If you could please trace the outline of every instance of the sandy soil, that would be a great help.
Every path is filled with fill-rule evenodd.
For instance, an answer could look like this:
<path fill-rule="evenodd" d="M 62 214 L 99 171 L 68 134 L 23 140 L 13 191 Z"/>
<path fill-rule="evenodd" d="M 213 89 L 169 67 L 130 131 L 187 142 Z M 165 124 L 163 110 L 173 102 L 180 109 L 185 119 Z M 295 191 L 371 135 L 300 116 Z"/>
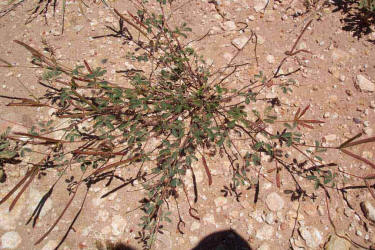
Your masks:
<path fill-rule="evenodd" d="M 375 33 L 362 34 L 361 38 L 355 37 L 357 30 L 348 31 L 345 27 L 349 25 L 343 19 L 346 15 L 334 4 L 316 11 L 313 7 L 308 13 L 302 1 L 270 1 L 265 10 L 256 12 L 258 1 L 242 0 L 220 1 L 218 11 L 213 3 L 204 1 L 176 1 L 175 6 L 179 6 L 171 20 L 172 24 L 188 23 L 193 31 L 189 39 L 195 40 L 205 36 L 202 40 L 192 43 L 193 47 L 217 68 L 224 66 L 236 52 L 235 38 L 249 37 L 251 29 L 258 35 L 257 55 L 254 51 L 254 42 L 245 48 L 235 61 L 251 63 L 226 82 L 228 87 L 240 87 L 246 84 L 250 77 L 262 70 L 265 75 L 271 75 L 291 48 L 305 24 L 310 20 L 314 20 L 296 47 L 312 53 L 301 52 L 289 58 L 282 68 L 284 73 L 298 71 L 289 76 L 296 81 L 292 93 L 284 94 L 273 85 L 266 93 L 264 97 L 271 98 L 277 95 L 284 105 L 277 110 L 281 116 L 291 118 L 298 108 L 310 105 L 308 118 L 323 120 L 324 124 L 306 132 L 304 139 L 309 142 L 318 139 L 329 145 L 338 145 L 363 130 L 367 136 L 372 136 L 375 129 L 375 92 L 362 90 L 356 85 L 358 74 L 375 83 L 374 43 Z M 216 156 L 207 160 L 215 182 L 209 188 L 202 164 L 198 162 L 193 167 L 197 177 L 199 200 L 194 206 L 198 211 L 201 220 L 197 221 L 188 214 L 188 206 L 183 196 L 179 197 L 179 209 L 186 224 L 183 236 L 175 229 L 178 218 L 176 205 L 171 201 L 172 223 L 165 225 L 165 230 L 156 243 L 154 249 L 192 249 L 202 239 L 212 233 L 222 230 L 234 230 L 253 249 L 323 249 L 335 231 L 328 218 L 325 196 L 322 191 L 317 191 L 318 199 L 293 201 L 282 191 L 295 188 L 286 171 L 282 172 L 281 188 L 276 188 L 274 173 L 266 173 L 269 166 L 265 165 L 263 172 L 271 181 L 260 179 L 259 201 L 254 205 L 254 190 L 244 190 L 239 203 L 233 196 L 223 197 L 221 190 L 229 177 L 229 163 Z M 128 69 L 131 63 L 125 57 L 131 45 L 122 43 L 121 38 L 107 37 L 96 39 L 91 37 L 110 34 L 105 25 L 117 25 L 118 21 L 102 3 L 90 4 L 82 16 L 77 1 L 67 1 L 64 34 L 61 34 L 61 10 L 57 9 L 55 17 L 50 9 L 47 15 L 47 25 L 42 15 L 26 25 L 25 20 L 34 3 L 28 0 L 0 19 L 0 57 L 18 67 L 0 67 L 0 94 L 8 96 L 27 97 L 31 94 L 40 95 L 46 90 L 37 83 L 42 72 L 38 69 L 31 69 L 30 54 L 12 40 L 19 40 L 39 49 L 44 47 L 42 38 L 55 50 L 57 59 L 66 64 L 73 65 L 86 59 L 90 65 L 104 67 L 108 70 L 110 80 L 121 83 L 123 77 L 114 70 Z M 83 211 L 76 222 L 74 228 L 60 248 L 65 249 L 96 249 L 95 242 L 105 240 L 121 241 L 137 249 L 142 248 L 136 239 L 141 210 L 131 211 L 138 206 L 143 193 L 135 191 L 136 187 L 126 188 L 104 199 L 98 198 L 117 184 L 106 188 L 102 182 L 90 192 Z M 34 182 L 12 212 L 8 212 L 9 201 L 0 206 L 0 249 L 7 249 L 5 244 L 10 238 L 18 242 L 13 249 L 53 249 L 61 239 L 80 206 L 84 192 L 79 192 L 72 206 L 52 233 L 38 246 L 32 245 L 52 224 L 69 199 L 64 183 L 58 184 L 41 217 L 35 228 L 25 224 L 42 195 L 49 190 L 51 179 L 57 179 L 57 173 L 51 170 L 47 175 Z M 372 222 L 364 216 L 359 205 L 366 200 L 375 206 L 375 202 L 366 188 L 347 189 L 347 203 L 343 199 L 342 191 L 330 190 L 331 197 L 329 205 L 330 215 L 339 233 L 366 247 L 375 242 L 375 229 Z M 10 125 L 15 130 L 22 130 L 39 121 L 46 121 L 50 116 L 46 108 L 29 108 L 5 107 L 9 101 L 0 97 L 0 132 Z M 337 162 L 342 171 L 364 177 L 374 172 L 370 167 L 336 151 L 329 151 L 323 154 L 325 162 Z M 24 166 L 6 166 L 7 181 L 0 184 L 0 197 L 4 196 L 20 179 L 26 170 Z M 371 161 L 375 161 L 375 144 L 364 144 L 353 150 Z M 115 1 L 110 4 L 122 12 L 135 12 L 135 8 L 127 1 Z M 347 183 L 337 183 L 338 187 L 364 184 L 350 175 L 346 175 Z M 362 249 L 339 238 L 345 249 Z M 290 154 L 299 160 L 303 158 L 291 150 Z M 192 190 L 191 181 L 187 175 L 188 188 Z M 118 170 L 118 174 L 126 175 L 126 170 Z M 226 13 L 226 21 L 222 18 L 219 12 Z M 312 193 L 312 187 L 306 183 L 306 188 Z M 156 4 L 149 7 L 157 10 Z M 276 207 L 272 207 L 272 202 L 277 202 Z M 259 66 L 254 57 L 258 56 Z"/>

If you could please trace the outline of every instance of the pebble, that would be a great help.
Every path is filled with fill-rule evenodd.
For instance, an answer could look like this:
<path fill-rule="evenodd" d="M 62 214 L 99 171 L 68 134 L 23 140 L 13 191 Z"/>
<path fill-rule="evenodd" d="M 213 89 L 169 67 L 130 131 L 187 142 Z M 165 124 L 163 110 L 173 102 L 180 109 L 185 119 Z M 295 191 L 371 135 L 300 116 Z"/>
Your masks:
<path fill-rule="evenodd" d="M 194 220 L 190 228 L 191 231 L 194 231 L 199 229 L 201 225 L 199 222 L 195 221 Z"/>
<path fill-rule="evenodd" d="M 232 40 L 232 44 L 239 49 L 242 49 L 246 44 L 248 40 L 249 39 L 245 36 L 241 36 L 241 37 L 236 38 Z"/>
<path fill-rule="evenodd" d="M 112 226 L 112 233 L 114 236 L 118 236 L 122 234 L 124 232 L 126 225 L 126 221 L 122 216 L 118 215 L 114 215 L 112 219 L 111 228 Z"/>
<path fill-rule="evenodd" d="M 254 21 L 255 19 L 256 18 L 252 15 L 248 16 L 248 18 L 249 21 Z"/>
<path fill-rule="evenodd" d="M 331 141 L 335 141 L 337 139 L 337 135 L 335 134 L 330 134 L 325 136 L 324 135 L 324 139 L 326 142 Z"/>
<path fill-rule="evenodd" d="M 257 230 L 256 234 L 256 238 L 260 240 L 272 239 L 273 238 L 274 230 L 273 226 L 268 225 L 264 225 L 258 230 Z"/>
<path fill-rule="evenodd" d="M 349 250 L 351 245 L 351 243 L 344 239 L 335 235 L 332 235 L 329 239 L 329 240 L 325 247 L 325 250 Z"/>
<path fill-rule="evenodd" d="M 370 108 L 375 109 L 375 101 L 371 101 L 370 104 Z"/>
<path fill-rule="evenodd" d="M 267 62 L 271 64 L 275 63 L 275 59 L 273 55 L 267 55 L 266 58 Z"/>
<path fill-rule="evenodd" d="M 280 210 L 284 207 L 284 202 L 283 198 L 279 196 L 276 192 L 271 192 L 266 198 L 266 204 L 268 208 L 272 211 L 276 212 Z"/>
<path fill-rule="evenodd" d="M 237 30 L 236 29 L 237 27 L 234 21 L 228 21 L 224 22 L 224 30 L 229 31 Z"/>
<path fill-rule="evenodd" d="M 260 12 L 264 10 L 263 9 L 267 6 L 268 2 L 268 0 L 255 0 L 254 3 L 254 9 L 256 12 Z"/>
<path fill-rule="evenodd" d="M 43 246 L 42 250 L 52 250 L 56 249 L 56 247 L 58 244 L 59 243 L 53 240 L 49 240 L 45 246 L 44 244 L 44 248 Z"/>
<path fill-rule="evenodd" d="M 199 240 L 197 236 L 189 236 L 189 240 L 192 245 L 196 245 L 194 244 L 198 243 Z"/>
<path fill-rule="evenodd" d="M 73 30 L 77 32 L 80 32 L 83 28 L 85 26 L 81 25 L 77 25 L 73 27 Z"/>
<path fill-rule="evenodd" d="M 213 214 L 209 213 L 207 214 L 203 217 L 203 220 L 205 223 L 216 224 L 215 219 Z"/>
<path fill-rule="evenodd" d="M 7 232 L 1 236 L 1 249 L 16 249 L 20 243 L 21 243 L 22 239 L 18 233 L 14 231 L 9 231 L 11 232 Z"/>
<path fill-rule="evenodd" d="M 271 250 L 271 248 L 269 244 L 265 243 L 262 244 L 262 246 L 261 244 L 257 250 Z"/>
<path fill-rule="evenodd" d="M 363 129 L 363 131 L 365 134 L 370 136 L 373 135 L 373 129 L 368 127 L 367 127 Z"/>
<path fill-rule="evenodd" d="M 333 61 L 336 62 L 345 62 L 350 59 L 350 57 L 348 53 L 340 49 L 333 49 L 332 52 L 332 56 L 331 56 Z"/>
<path fill-rule="evenodd" d="M 216 207 L 220 207 L 226 204 L 227 202 L 227 198 L 221 196 L 219 197 L 218 197 L 214 200 Z"/>
<path fill-rule="evenodd" d="M 365 201 L 360 203 L 360 206 L 366 218 L 370 220 L 375 223 L 375 209 L 372 204 L 368 201 Z"/>
<path fill-rule="evenodd" d="M 319 246 L 322 242 L 323 238 L 321 232 L 319 232 L 319 230 L 314 227 L 308 226 L 301 226 L 299 229 L 300 234 L 301 236 L 305 241 L 307 246 L 311 248 L 318 248 Z"/>
<path fill-rule="evenodd" d="M 359 89 L 364 92 L 374 92 L 375 90 L 375 84 L 362 75 L 357 75 L 356 78 L 356 83 Z"/>

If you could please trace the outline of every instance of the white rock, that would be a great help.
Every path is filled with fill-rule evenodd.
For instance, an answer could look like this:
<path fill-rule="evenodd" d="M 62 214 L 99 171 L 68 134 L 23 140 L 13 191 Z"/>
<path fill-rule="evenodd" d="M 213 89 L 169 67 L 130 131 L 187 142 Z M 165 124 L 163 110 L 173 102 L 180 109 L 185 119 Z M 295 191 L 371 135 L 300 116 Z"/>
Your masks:
<path fill-rule="evenodd" d="M 267 62 L 271 64 L 275 63 L 275 59 L 273 55 L 267 55 L 266 58 Z"/>
<path fill-rule="evenodd" d="M 245 36 L 241 36 L 241 37 L 236 38 L 232 40 L 232 44 L 238 48 L 238 49 L 242 49 L 246 44 L 248 40 L 249 39 Z"/>
<path fill-rule="evenodd" d="M 257 230 L 256 234 L 256 238 L 260 240 L 272 239 L 273 237 L 274 232 L 274 228 L 272 226 L 268 225 L 264 225 L 258 230 Z"/>
<path fill-rule="evenodd" d="M 264 243 L 260 246 L 259 247 L 257 250 L 271 250 L 270 244 L 269 246 L 267 243 Z"/>
<path fill-rule="evenodd" d="M 375 223 L 375 209 L 373 205 L 368 201 L 365 201 L 360 203 L 361 208 L 366 218 L 367 218 L 373 222 Z"/>
<path fill-rule="evenodd" d="M 215 219 L 213 214 L 209 213 L 207 214 L 203 217 L 203 220 L 205 223 L 216 224 Z"/>
<path fill-rule="evenodd" d="M 329 135 L 324 136 L 325 141 L 327 142 L 331 141 L 335 141 L 337 139 L 337 135 L 333 134 L 329 134 Z"/>
<path fill-rule="evenodd" d="M 112 230 L 112 234 L 116 236 L 117 236 L 121 235 L 124 231 L 126 226 L 126 221 L 122 216 L 118 215 L 114 215 L 112 218 L 112 224 L 111 222 Z"/>
<path fill-rule="evenodd" d="M 351 243 L 344 239 L 340 237 L 335 236 L 337 235 L 332 235 L 329 240 L 325 247 L 325 250 L 348 250 L 350 249 Z"/>
<path fill-rule="evenodd" d="M 201 225 L 199 222 L 195 221 L 194 220 L 190 228 L 191 231 L 194 231 L 199 229 Z"/>
<path fill-rule="evenodd" d="M 267 6 L 268 0 L 255 0 L 254 3 L 254 10 L 257 12 L 263 11 L 263 9 Z"/>
<path fill-rule="evenodd" d="M 256 18 L 252 15 L 248 16 L 248 18 L 249 21 L 254 21 L 255 19 Z"/>
<path fill-rule="evenodd" d="M 265 217 L 265 221 L 266 223 L 271 225 L 272 224 L 274 223 L 275 219 L 275 217 L 273 213 L 271 212 L 272 213 L 268 213 Z"/>
<path fill-rule="evenodd" d="M 356 78 L 356 83 L 358 87 L 361 91 L 368 92 L 374 92 L 375 90 L 375 84 L 362 75 L 357 75 Z"/>
<path fill-rule="evenodd" d="M 224 29 L 227 31 L 231 31 L 236 30 L 237 27 L 234 21 L 228 21 L 224 22 Z"/>
<path fill-rule="evenodd" d="M 363 130 L 365 134 L 370 136 L 373 135 L 373 129 L 368 127 L 364 128 Z"/>
<path fill-rule="evenodd" d="M 258 35 L 257 36 L 257 43 L 260 45 L 264 44 L 265 40 L 262 36 Z"/>
<path fill-rule="evenodd" d="M 189 236 L 189 240 L 192 245 L 196 245 L 194 244 L 198 243 L 199 240 L 197 236 Z"/>
<path fill-rule="evenodd" d="M 267 194 L 266 200 L 266 204 L 268 208 L 272 211 L 276 212 L 280 210 L 284 207 L 284 200 L 275 192 L 273 192 L 268 195 Z"/>
<path fill-rule="evenodd" d="M 227 198 L 220 196 L 218 197 L 214 200 L 216 207 L 220 207 L 226 204 L 227 202 Z"/>
<path fill-rule="evenodd" d="M 308 226 L 301 226 L 299 229 L 301 236 L 305 241 L 307 246 L 311 248 L 318 248 L 319 246 L 322 242 L 323 238 L 321 232 L 319 232 L 319 230 L 314 227 Z"/>
<path fill-rule="evenodd" d="M 41 249 L 44 250 L 54 250 L 58 244 L 59 243 L 53 240 L 49 240 L 46 245 L 43 245 L 45 246 Z"/>
<path fill-rule="evenodd" d="M 83 28 L 85 26 L 81 25 L 77 25 L 73 27 L 73 30 L 77 32 L 80 32 Z"/>
<path fill-rule="evenodd" d="M 11 232 L 7 232 L 1 236 L 1 249 L 16 249 L 19 244 L 21 243 L 22 239 L 18 233 L 14 231 L 9 231 Z"/>

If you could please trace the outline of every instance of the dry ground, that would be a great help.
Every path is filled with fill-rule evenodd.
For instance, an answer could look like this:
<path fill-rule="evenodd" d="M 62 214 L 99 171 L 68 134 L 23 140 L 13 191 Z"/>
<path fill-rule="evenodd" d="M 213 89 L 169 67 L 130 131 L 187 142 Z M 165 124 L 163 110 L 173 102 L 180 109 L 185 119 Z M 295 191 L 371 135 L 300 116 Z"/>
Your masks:
<path fill-rule="evenodd" d="M 342 30 L 346 23 L 340 21 L 344 14 L 332 6 L 320 9 L 321 18 L 314 9 L 302 15 L 306 8 L 301 1 L 270 1 L 264 13 L 255 11 L 256 1 L 245 0 L 219 1 L 219 11 L 226 13 L 226 21 L 219 15 L 213 3 L 204 1 L 176 1 L 179 7 L 170 23 L 176 24 L 186 22 L 193 30 L 189 39 L 205 38 L 191 45 L 217 68 L 222 67 L 237 50 L 232 41 L 238 37 L 249 36 L 251 30 L 255 31 L 260 41 L 257 47 L 258 67 L 255 61 L 254 44 L 249 44 L 236 60 L 253 64 L 242 69 L 225 84 L 229 86 L 243 86 L 251 76 L 261 70 L 267 75 L 272 74 L 308 21 L 313 18 L 313 22 L 297 46 L 312 53 L 300 53 L 290 58 L 282 68 L 285 73 L 301 69 L 290 76 L 297 81 L 292 94 L 283 94 L 275 87 L 270 87 L 266 94 L 267 98 L 278 95 L 284 106 L 278 110 L 280 115 L 291 118 L 298 107 L 312 106 L 308 114 L 310 118 L 324 120 L 325 124 L 306 132 L 306 140 L 325 138 L 327 144 L 336 145 L 364 130 L 369 137 L 375 129 L 375 93 L 362 91 L 355 85 L 357 75 L 362 75 L 371 81 L 375 82 L 375 47 L 371 41 L 375 40 L 375 32 L 364 35 L 359 39 L 353 36 L 354 32 Z M 283 190 L 293 187 L 286 174 L 280 190 L 274 184 L 274 174 L 263 171 L 270 181 L 261 178 L 259 202 L 253 204 L 254 190 L 245 191 L 240 203 L 230 196 L 223 198 L 220 192 L 229 174 L 228 162 L 216 156 L 207 161 L 215 182 L 210 188 L 200 162 L 194 166 L 199 188 L 199 201 L 195 206 L 201 218 L 199 222 L 190 217 L 187 212 L 187 207 L 182 196 L 179 208 L 186 223 L 185 234 L 181 236 L 176 230 L 177 210 L 175 204 L 171 203 L 171 211 L 175 218 L 156 243 L 155 249 L 191 249 L 204 237 L 215 231 L 233 229 L 254 249 L 287 249 L 291 246 L 295 249 L 321 249 L 335 231 L 328 218 L 324 194 L 320 192 L 316 201 L 290 201 L 290 195 L 284 194 Z M 38 48 L 43 48 L 42 38 L 55 50 L 57 58 L 67 64 L 81 63 L 85 59 L 93 66 L 106 67 L 112 80 L 121 83 L 122 77 L 114 70 L 129 69 L 132 63 L 124 57 L 132 45 L 122 43 L 121 38 L 107 37 L 96 39 L 92 37 L 111 33 L 104 25 L 117 25 L 117 19 L 101 4 L 91 4 L 82 16 L 77 1 L 67 1 L 64 35 L 60 35 L 61 23 L 61 12 L 57 11 L 55 18 L 49 10 L 47 24 L 41 16 L 25 26 L 25 20 L 34 1 L 27 1 L 0 20 L 0 57 L 18 66 L 13 68 L 0 67 L 0 95 L 27 97 L 29 93 L 23 85 L 35 95 L 41 95 L 45 89 L 37 84 L 37 78 L 42 72 L 29 68 L 30 54 L 12 41 L 16 39 Z M 95 241 L 103 239 L 120 240 L 138 249 L 140 246 L 135 239 L 141 211 L 128 212 L 137 207 L 141 194 L 133 187 L 122 190 L 104 199 L 98 197 L 110 189 L 100 182 L 90 193 L 82 214 L 60 249 L 95 249 Z M 47 175 L 31 185 L 31 189 L 10 214 L 7 210 L 9 203 L 0 205 L 0 235 L 4 236 L 8 232 L 17 232 L 22 240 L 14 249 L 53 249 L 64 233 L 80 204 L 78 199 L 47 239 L 37 246 L 32 245 L 60 213 L 68 198 L 65 187 L 57 188 L 35 228 L 24 225 L 40 198 L 48 189 L 52 179 L 56 178 L 57 173 L 51 170 Z M 331 190 L 330 213 L 338 231 L 366 247 L 375 242 L 375 228 L 364 216 L 359 205 L 363 200 L 375 203 L 366 189 L 350 189 L 348 193 L 348 204 L 343 200 L 340 192 Z M 49 118 L 48 109 L 6 107 L 8 100 L 0 99 L 0 131 L 10 125 L 14 130 L 28 128 L 34 123 Z M 371 168 L 335 151 L 329 151 L 324 155 L 325 162 L 337 162 L 342 170 L 361 176 L 371 174 Z M 26 170 L 12 166 L 7 168 L 8 180 L 0 185 L 0 197 L 5 196 Z M 367 144 L 356 148 L 357 152 L 375 162 L 375 145 Z M 273 191 L 281 197 L 280 206 L 272 212 L 265 202 Z M 110 3 L 122 12 L 135 10 L 129 2 L 120 0 Z M 349 183 L 338 183 L 339 187 L 343 187 L 358 180 L 348 175 Z M 233 21 L 235 25 L 232 30 L 229 21 Z M 119 170 L 119 174 L 125 174 L 125 170 Z"/>

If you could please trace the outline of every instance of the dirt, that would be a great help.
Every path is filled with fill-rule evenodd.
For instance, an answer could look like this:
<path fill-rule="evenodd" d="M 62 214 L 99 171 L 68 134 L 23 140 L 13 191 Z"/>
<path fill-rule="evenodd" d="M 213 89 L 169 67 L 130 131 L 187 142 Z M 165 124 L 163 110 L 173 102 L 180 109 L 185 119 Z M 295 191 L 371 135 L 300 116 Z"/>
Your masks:
<path fill-rule="evenodd" d="M 267 8 L 256 13 L 254 6 L 258 1 L 242 0 L 220 1 L 216 9 L 214 3 L 204 1 L 176 1 L 172 25 L 187 23 L 193 31 L 187 40 L 198 40 L 191 45 L 217 69 L 225 66 L 231 56 L 235 55 L 238 50 L 233 44 L 235 38 L 250 37 L 252 30 L 259 39 L 256 47 L 253 40 L 241 52 L 235 62 L 249 63 L 224 83 L 229 87 L 240 87 L 246 85 L 251 77 L 261 71 L 267 76 L 271 76 L 294 43 L 309 20 L 313 20 L 297 44 L 296 50 L 303 50 L 288 58 L 281 68 L 284 73 L 296 71 L 285 77 L 296 81 L 292 88 L 293 93 L 285 94 L 276 86 L 284 79 L 277 78 L 265 93 L 265 97 L 279 96 L 283 106 L 278 109 L 278 114 L 286 120 L 292 119 L 298 108 L 310 107 L 304 118 L 321 120 L 326 122 L 311 129 L 303 128 L 305 141 L 312 145 L 315 140 L 325 141 L 326 145 L 337 145 L 365 130 L 364 138 L 372 136 L 375 129 L 375 92 L 362 91 L 356 84 L 357 75 L 362 75 L 370 81 L 375 82 L 374 40 L 375 32 L 369 32 L 357 38 L 358 28 L 348 31 L 344 13 L 334 4 L 320 8 L 319 3 L 308 11 L 302 1 L 269 1 Z M 291 196 L 283 191 L 296 189 L 294 183 L 287 171 L 281 171 L 281 187 L 277 188 L 273 163 L 264 163 L 260 180 L 258 202 L 254 203 L 255 189 L 243 190 L 238 203 L 234 195 L 223 196 L 222 190 L 230 178 L 229 162 L 218 155 L 207 159 L 213 178 L 213 183 L 210 187 L 201 161 L 195 163 L 193 167 L 197 178 L 199 200 L 194 206 L 199 214 L 199 221 L 190 216 L 185 196 L 181 194 L 178 200 L 178 208 L 172 199 L 169 204 L 172 222 L 164 224 L 164 233 L 160 235 L 154 249 L 191 249 L 211 233 L 224 230 L 233 230 L 226 239 L 235 231 L 252 249 L 323 249 L 335 232 L 367 248 L 375 242 L 375 229 L 372 222 L 365 217 L 359 205 L 363 201 L 375 202 L 361 180 L 355 177 L 373 174 L 373 168 L 334 149 L 322 154 L 325 163 L 336 162 L 335 170 L 340 177 L 346 176 L 348 182 L 337 182 L 338 189 L 356 184 L 359 188 L 346 189 L 346 193 L 336 189 L 331 189 L 328 209 L 324 190 L 314 191 L 312 186 L 303 179 L 297 180 L 310 192 L 316 192 L 317 198 L 291 201 Z M 83 7 L 84 16 L 79 7 L 80 1 L 67 1 L 64 31 L 61 35 L 61 9 L 56 9 L 56 14 L 50 9 L 45 20 L 42 15 L 25 25 L 28 14 L 35 3 L 31 0 L 25 2 L 0 19 L 0 57 L 18 67 L 0 67 L 1 82 L 0 87 L 2 96 L 28 97 L 31 93 L 36 96 L 44 94 L 45 88 L 38 84 L 38 78 L 43 73 L 38 69 L 33 69 L 30 63 L 31 55 L 12 40 L 20 40 L 40 50 L 45 46 L 42 39 L 53 48 L 59 61 L 71 65 L 82 63 L 84 59 L 93 67 L 106 67 L 110 81 L 121 83 L 124 77 L 114 71 L 128 69 L 131 63 L 126 58 L 126 53 L 132 48 L 131 44 L 122 44 L 121 38 L 111 36 L 94 39 L 92 37 L 112 34 L 106 26 L 118 26 L 117 18 L 99 1 Z M 142 196 L 137 186 L 127 187 L 104 199 L 99 197 L 121 183 L 117 182 L 106 188 L 105 183 L 99 183 L 90 191 L 82 212 L 75 223 L 74 228 L 62 244 L 60 249 L 96 249 L 95 242 L 108 240 L 120 241 L 137 249 L 142 247 L 136 239 L 141 211 L 136 209 Z M 60 241 L 79 208 L 84 195 L 83 189 L 78 192 L 77 197 L 54 231 L 41 244 L 33 245 L 52 224 L 62 211 L 69 198 L 65 182 L 57 185 L 45 212 L 34 228 L 25 224 L 39 200 L 58 176 L 54 170 L 50 170 L 47 174 L 31 184 L 30 188 L 16 206 L 15 210 L 8 212 L 9 201 L 0 206 L 0 235 L 15 231 L 19 234 L 21 240 L 14 249 L 53 249 Z M 9 126 L 14 130 L 23 131 L 40 121 L 46 121 L 50 116 L 48 108 L 23 108 L 5 106 L 11 101 L 0 97 L 0 132 Z M 0 184 L 0 197 L 4 196 L 21 178 L 26 171 L 25 166 L 6 166 L 7 181 Z M 367 143 L 351 150 L 375 163 L 375 144 Z M 127 1 L 115 1 L 109 3 L 122 13 L 135 11 L 134 6 Z M 274 191 L 280 199 L 273 210 L 267 202 Z M 176 228 L 178 218 L 178 210 L 185 223 L 181 235 Z M 303 156 L 291 148 L 289 156 L 303 162 Z M 245 141 L 239 140 L 236 144 L 241 150 L 248 146 Z M 188 190 L 192 191 L 192 182 L 189 174 L 186 179 Z M 127 175 L 127 170 L 121 169 L 115 171 L 121 176 Z M 234 21 L 234 30 L 228 30 L 229 21 Z M 349 249 L 362 249 L 357 245 L 351 245 Z M 157 4 L 151 4 L 149 9 L 158 9 Z M 189 191 L 191 202 L 194 198 L 193 193 Z M 347 202 L 342 198 L 347 195 Z"/>

